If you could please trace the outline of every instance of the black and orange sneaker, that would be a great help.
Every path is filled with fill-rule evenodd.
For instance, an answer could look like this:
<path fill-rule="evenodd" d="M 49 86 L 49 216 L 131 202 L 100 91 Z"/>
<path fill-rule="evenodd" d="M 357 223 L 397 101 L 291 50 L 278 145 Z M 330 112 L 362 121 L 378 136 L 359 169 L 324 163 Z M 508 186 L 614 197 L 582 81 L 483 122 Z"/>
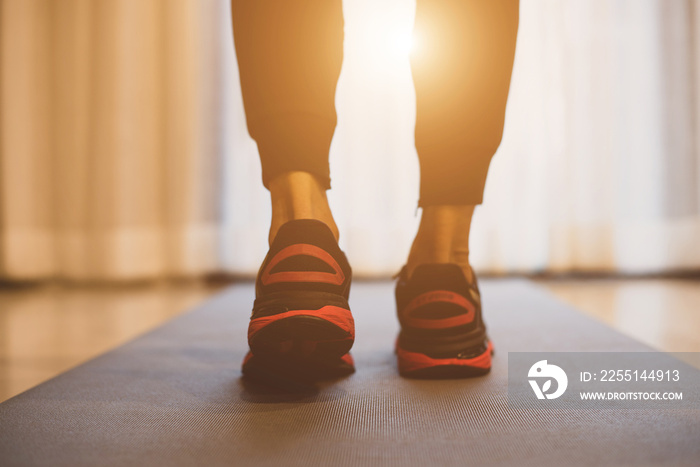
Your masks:
<path fill-rule="evenodd" d="M 303 219 L 288 222 L 280 228 L 260 269 L 256 283 L 256 297 L 248 330 L 248 341 L 251 353 L 244 361 L 244 373 L 251 369 L 255 362 L 265 362 L 266 366 L 278 360 L 280 364 L 298 367 L 311 366 L 326 368 L 342 367 L 348 372 L 353 372 L 352 361 L 348 353 L 354 342 L 354 321 L 350 311 L 348 301 L 351 278 L 351 269 L 333 234 L 326 224 L 317 220 Z"/>
<path fill-rule="evenodd" d="M 400 273 L 396 289 L 397 310 L 401 328 L 396 344 L 399 371 L 402 376 L 414 378 L 461 378 L 477 376 L 488 373 L 491 367 L 492 345 L 487 336 L 485 326 L 482 319 L 480 293 L 476 281 L 472 284 L 467 281 L 461 268 L 455 264 L 425 264 L 417 267 L 409 280 L 405 266 Z"/>

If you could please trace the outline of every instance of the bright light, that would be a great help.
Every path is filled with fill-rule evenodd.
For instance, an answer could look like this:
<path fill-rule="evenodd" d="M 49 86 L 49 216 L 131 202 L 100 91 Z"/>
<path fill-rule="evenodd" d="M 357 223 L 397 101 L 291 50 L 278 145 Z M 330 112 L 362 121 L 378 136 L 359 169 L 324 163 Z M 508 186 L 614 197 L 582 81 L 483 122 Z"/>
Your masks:
<path fill-rule="evenodd" d="M 395 31 L 388 39 L 388 44 L 392 53 L 402 58 L 408 57 L 413 49 L 415 44 L 414 38 L 410 31 Z"/>
<path fill-rule="evenodd" d="M 363 8 L 357 7 L 356 11 L 348 10 L 345 20 L 346 56 L 357 54 L 361 59 L 364 68 L 384 69 L 396 67 L 398 63 L 407 61 L 414 45 L 413 34 L 413 10 L 405 0 L 398 0 L 379 2 L 372 0 L 363 0 Z"/>

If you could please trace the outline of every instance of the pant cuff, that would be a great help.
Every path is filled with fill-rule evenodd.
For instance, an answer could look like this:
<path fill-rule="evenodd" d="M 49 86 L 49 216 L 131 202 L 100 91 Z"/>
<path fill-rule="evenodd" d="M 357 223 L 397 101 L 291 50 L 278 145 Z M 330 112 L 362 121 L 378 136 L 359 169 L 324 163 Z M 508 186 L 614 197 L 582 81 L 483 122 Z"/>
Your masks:
<path fill-rule="evenodd" d="M 249 126 L 256 129 L 251 135 L 257 143 L 262 167 L 262 177 L 264 186 L 269 189 L 269 184 L 271 180 L 284 173 L 295 171 L 301 171 L 310 173 L 316 177 L 321 185 L 327 190 L 330 186 L 329 151 L 336 123 L 311 114 L 303 113 L 286 113 L 259 119 L 254 122 L 249 122 Z"/>

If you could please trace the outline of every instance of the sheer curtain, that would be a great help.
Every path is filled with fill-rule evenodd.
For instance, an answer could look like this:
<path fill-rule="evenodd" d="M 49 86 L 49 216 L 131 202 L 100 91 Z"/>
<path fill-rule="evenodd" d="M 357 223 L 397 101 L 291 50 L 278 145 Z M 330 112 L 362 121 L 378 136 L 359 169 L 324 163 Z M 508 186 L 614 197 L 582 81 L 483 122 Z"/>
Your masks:
<path fill-rule="evenodd" d="M 522 21 L 504 141 L 493 163 L 483 208 L 475 222 L 472 244 L 473 258 L 478 267 L 501 270 L 602 270 L 641 273 L 700 268 L 700 153 L 697 142 L 699 91 L 698 4 L 695 0 L 669 2 L 652 0 L 524 1 L 521 8 Z"/>
<path fill-rule="evenodd" d="M 256 145 L 247 135 L 226 0 L 0 0 L 0 279 L 134 279 L 167 276 L 192 276 L 222 271 L 246 275 L 254 274 L 265 252 L 269 218 L 268 193 L 261 187 Z M 602 270 L 640 273 L 700 268 L 700 153 L 697 140 L 700 94 L 699 9 L 695 0 L 522 0 L 520 33 L 504 140 L 492 164 L 483 205 L 477 210 L 471 240 L 472 263 L 482 271 Z M 413 142 L 414 102 L 405 40 L 412 27 L 413 0 L 345 0 L 345 59 L 336 97 L 339 121 L 331 152 L 333 187 L 330 196 L 341 231 L 341 240 L 357 275 L 384 276 L 399 270 L 417 226 L 418 166 Z"/>
<path fill-rule="evenodd" d="M 231 53 L 230 40 L 223 42 L 224 2 L 212 1 L 170 0 L 1 0 L 0 5 L 0 89 L 2 118 L 0 125 L 0 278 L 14 280 L 32 280 L 57 277 L 78 280 L 125 280 L 200 274 L 219 269 L 219 225 L 221 200 L 222 122 L 221 116 L 231 112 L 219 98 L 223 87 L 221 57 Z"/>

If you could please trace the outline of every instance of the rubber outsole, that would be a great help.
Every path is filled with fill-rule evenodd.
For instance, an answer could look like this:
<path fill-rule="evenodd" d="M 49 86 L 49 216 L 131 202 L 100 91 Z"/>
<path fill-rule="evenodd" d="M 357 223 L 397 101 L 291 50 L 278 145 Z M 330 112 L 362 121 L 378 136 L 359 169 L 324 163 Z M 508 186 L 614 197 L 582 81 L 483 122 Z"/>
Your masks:
<path fill-rule="evenodd" d="M 242 364 L 242 373 L 246 378 L 284 389 L 305 389 L 311 383 L 347 376 L 355 372 L 353 357 L 348 353 L 339 357 L 311 358 L 299 358 L 295 356 L 269 357 L 255 355 L 249 351 Z"/>
<path fill-rule="evenodd" d="M 309 360 L 340 357 L 348 353 L 354 342 L 354 321 L 349 310 L 333 306 L 327 306 L 317 310 L 296 310 L 251 320 L 249 327 L 248 338 L 250 349 L 254 355 L 269 358 L 283 355 L 298 359 Z"/>
<path fill-rule="evenodd" d="M 493 352 L 493 344 L 489 341 L 484 352 L 471 358 L 434 358 L 421 353 L 407 351 L 397 346 L 396 350 L 397 356 L 399 373 L 404 377 L 415 379 L 449 379 L 468 378 L 482 376 L 490 372 Z"/>

